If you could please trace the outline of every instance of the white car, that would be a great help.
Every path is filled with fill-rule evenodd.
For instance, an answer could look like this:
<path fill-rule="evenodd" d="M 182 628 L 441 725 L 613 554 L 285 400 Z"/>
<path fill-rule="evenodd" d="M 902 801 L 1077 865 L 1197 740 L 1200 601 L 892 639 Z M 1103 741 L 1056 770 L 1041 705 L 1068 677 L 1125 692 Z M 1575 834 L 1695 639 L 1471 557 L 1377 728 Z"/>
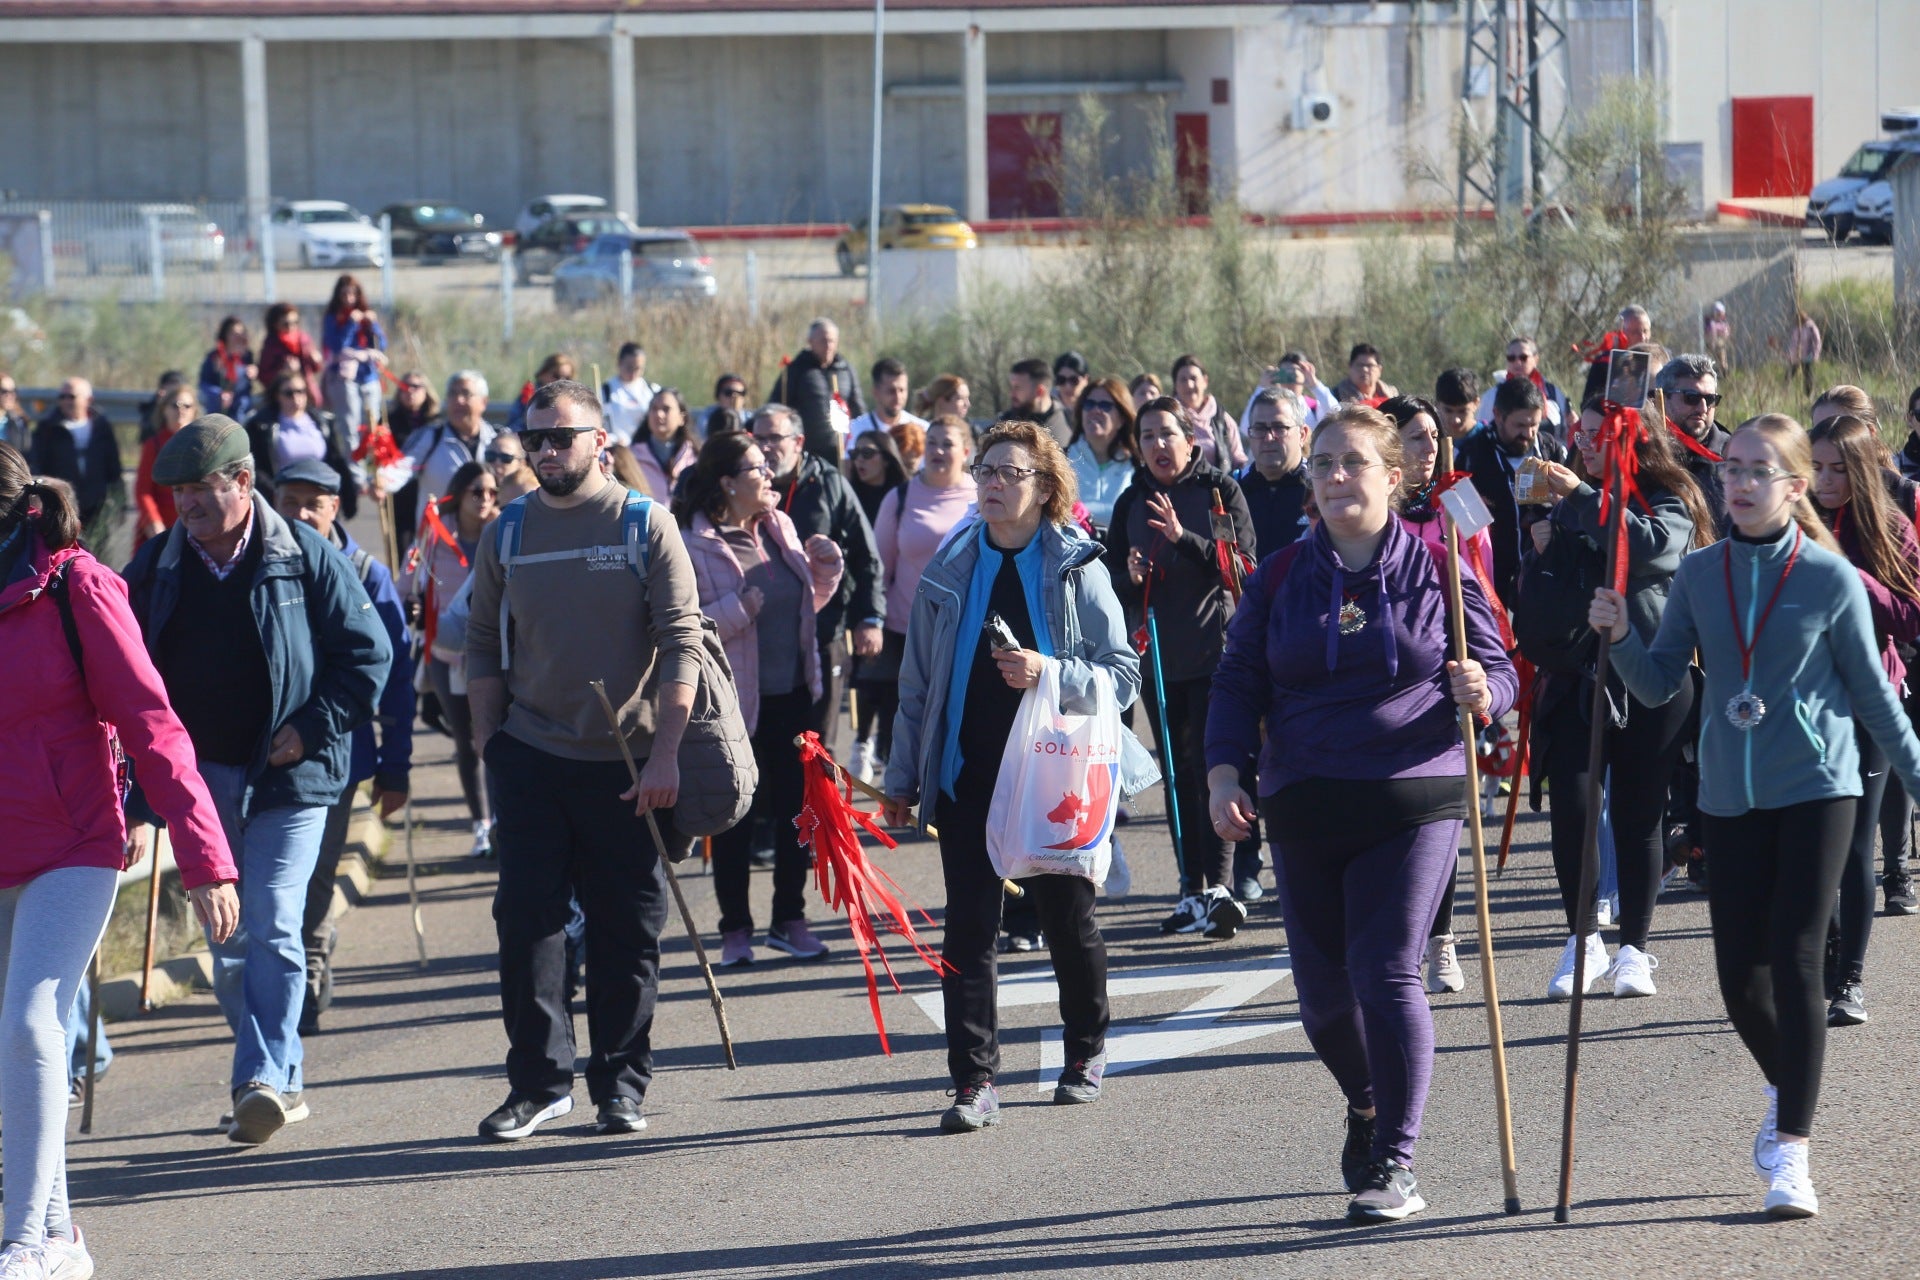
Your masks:
<path fill-rule="evenodd" d="M 383 265 L 382 237 L 369 218 L 344 202 L 320 200 L 282 202 L 274 208 L 270 220 L 275 263 L 317 268 L 351 265 Z"/>
<path fill-rule="evenodd" d="M 608 202 L 602 197 L 580 194 L 548 194 L 533 198 L 517 214 L 513 229 L 521 236 L 526 236 L 551 218 L 586 213 L 599 213 L 608 211 Z"/>
<path fill-rule="evenodd" d="M 113 267 L 144 273 L 151 267 L 154 228 L 157 223 L 161 262 L 168 265 L 189 264 L 210 271 L 223 261 L 226 244 L 225 232 L 201 210 L 184 203 L 149 203 L 137 205 L 129 218 L 117 218 L 112 225 L 98 226 L 87 234 L 84 243 L 85 264 L 89 275 Z"/>
<path fill-rule="evenodd" d="M 1892 244 L 1894 220 L 1894 190 L 1891 180 L 1883 180 L 1871 184 L 1859 192 L 1855 199 L 1853 231 L 1860 241 Z"/>

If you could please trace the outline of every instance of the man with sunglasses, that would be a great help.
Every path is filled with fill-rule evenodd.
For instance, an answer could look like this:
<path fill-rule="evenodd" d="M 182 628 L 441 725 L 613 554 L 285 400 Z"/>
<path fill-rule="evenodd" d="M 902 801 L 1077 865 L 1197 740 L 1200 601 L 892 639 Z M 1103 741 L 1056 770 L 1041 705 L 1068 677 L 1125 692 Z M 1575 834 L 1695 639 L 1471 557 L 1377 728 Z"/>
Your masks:
<path fill-rule="evenodd" d="M 96 544 L 105 532 L 105 524 L 116 518 L 126 505 L 127 492 L 119 447 L 111 421 L 92 407 L 93 388 L 85 378 L 73 377 L 62 382 L 54 409 L 36 425 L 28 457 L 33 474 L 65 480 L 74 487 L 81 516 L 90 541 Z"/>
<path fill-rule="evenodd" d="M 1715 469 L 1715 458 L 1706 455 L 1723 455 L 1731 437 L 1716 424 L 1716 410 L 1722 397 L 1718 391 L 1718 371 L 1710 355 L 1690 353 L 1673 356 L 1657 373 L 1654 386 L 1666 395 L 1666 415 L 1680 437 L 1684 463 L 1702 488 L 1717 519 L 1725 519 L 1721 481 Z"/>
<path fill-rule="evenodd" d="M 32 422 L 23 409 L 19 399 L 17 382 L 11 374 L 0 373 L 0 439 L 26 455 L 31 445 Z"/>
<path fill-rule="evenodd" d="M 1533 382 L 1542 395 L 1545 405 L 1543 425 L 1564 444 L 1569 440 L 1567 424 L 1571 419 L 1568 399 L 1564 392 L 1544 376 L 1540 366 L 1538 344 L 1532 337 L 1517 336 L 1507 344 L 1504 369 L 1494 377 L 1494 383 L 1481 398 L 1476 418 L 1477 423 L 1483 427 L 1492 425 L 1494 393 L 1499 384 L 1512 377 L 1524 377 Z"/>
<path fill-rule="evenodd" d="M 598 394 L 578 381 L 560 378 L 535 391 L 520 436 L 540 489 L 520 499 L 481 538 L 475 553 L 465 654 L 474 737 L 494 780 L 500 881 L 495 905 L 510 1094 L 479 1126 L 483 1138 L 516 1141 L 571 1110 L 576 1046 L 567 994 L 567 927 L 576 896 L 586 919 L 586 1000 L 590 1050 L 585 1073 L 599 1133 L 634 1133 L 646 1127 L 640 1108 L 652 1077 L 651 1034 L 658 984 L 660 933 L 668 914 L 666 879 L 644 814 L 674 806 L 680 794 L 679 749 L 699 680 L 702 616 L 691 562 L 666 504 L 654 502 L 644 515 L 644 552 L 628 542 L 628 490 L 603 472 L 597 460 L 608 439 Z M 641 774 L 633 786 L 590 681 L 603 680 Z"/>

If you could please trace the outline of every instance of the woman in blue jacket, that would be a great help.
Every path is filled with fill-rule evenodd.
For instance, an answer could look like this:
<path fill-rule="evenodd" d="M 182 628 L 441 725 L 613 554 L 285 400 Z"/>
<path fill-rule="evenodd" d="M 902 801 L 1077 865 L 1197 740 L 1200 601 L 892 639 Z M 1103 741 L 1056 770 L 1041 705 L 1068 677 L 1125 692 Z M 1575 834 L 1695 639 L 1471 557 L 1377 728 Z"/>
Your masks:
<path fill-rule="evenodd" d="M 1765 1209 L 1777 1217 L 1812 1217 L 1819 1205 L 1808 1171 L 1808 1138 L 1820 1084 L 1827 1028 L 1823 976 L 1824 938 L 1849 849 L 1861 785 L 1853 718 L 1878 742 L 1906 786 L 1920 787 L 1920 748 L 1881 666 L 1866 589 L 1807 500 L 1814 473 L 1807 433 L 1790 417 L 1771 413 L 1741 425 L 1717 468 L 1733 529 L 1729 538 L 1685 558 L 1657 633 L 1649 644 L 1630 629 L 1624 598 L 1607 588 L 1597 591 L 1588 617 L 1594 629 L 1613 638 L 1613 660 L 1633 695 L 1650 706 L 1676 696 L 1697 648 L 1705 669 L 1699 803 L 1710 866 L 1709 905 L 1719 983 L 1731 1022 L 1768 1080 L 1766 1116 L 1752 1146 L 1754 1167 L 1769 1184 Z"/>

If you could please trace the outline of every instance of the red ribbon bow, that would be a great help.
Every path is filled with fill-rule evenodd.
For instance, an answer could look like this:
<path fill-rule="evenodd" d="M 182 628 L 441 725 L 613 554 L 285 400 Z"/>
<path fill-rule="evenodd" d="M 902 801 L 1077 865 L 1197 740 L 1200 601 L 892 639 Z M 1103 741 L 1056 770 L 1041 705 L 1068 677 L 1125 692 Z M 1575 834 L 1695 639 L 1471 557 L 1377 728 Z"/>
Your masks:
<path fill-rule="evenodd" d="M 360 439 L 352 454 L 353 461 L 364 461 L 371 455 L 377 469 L 398 462 L 404 455 L 390 430 L 385 425 L 375 425 L 363 429 Z"/>
<path fill-rule="evenodd" d="M 866 975 L 870 1005 L 883 1052 L 891 1054 L 880 1004 L 877 974 L 871 959 L 876 952 L 895 991 L 901 990 L 899 980 L 880 945 L 875 921 L 876 909 L 889 931 L 901 937 L 936 974 L 951 967 L 917 935 L 911 916 L 916 909 L 929 926 L 934 923 L 924 910 L 902 904 L 899 885 L 868 861 L 855 831 L 856 823 L 889 849 L 897 845 L 875 822 L 872 815 L 853 808 L 851 780 L 839 781 L 844 773 L 814 732 L 806 732 L 798 747 L 803 773 L 803 805 L 795 821 L 800 843 L 814 851 L 817 884 L 821 897 L 834 911 L 844 910 Z"/>

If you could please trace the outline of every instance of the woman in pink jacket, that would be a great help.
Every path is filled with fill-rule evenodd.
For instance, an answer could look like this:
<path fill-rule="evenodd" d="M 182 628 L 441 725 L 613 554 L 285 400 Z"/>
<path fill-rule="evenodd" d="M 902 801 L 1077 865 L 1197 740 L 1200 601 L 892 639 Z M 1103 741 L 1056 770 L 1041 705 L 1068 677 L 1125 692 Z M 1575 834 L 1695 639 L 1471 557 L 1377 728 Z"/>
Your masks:
<path fill-rule="evenodd" d="M 80 523 L 71 490 L 58 481 L 34 481 L 20 452 L 0 443 L 0 647 L 8 666 L 0 688 L 0 777 L 0 944 L 0 1111 L 6 1116 L 4 1230 L 0 1232 L 0 1277 L 91 1273 L 91 1258 L 68 1210 L 64 1153 L 68 1085 L 63 1027 L 90 958 L 104 931 L 130 850 L 114 749 L 114 736 L 138 770 L 146 798 L 170 826 L 175 854 L 196 912 L 216 938 L 224 941 L 238 924 L 237 874 L 216 811 L 196 768 L 193 749 L 147 653 L 122 580 L 78 546 Z"/>
<path fill-rule="evenodd" d="M 792 821 L 801 808 L 803 776 L 792 739 L 809 727 L 812 707 L 823 693 L 814 614 L 836 594 L 844 568 L 840 547 L 822 534 L 801 543 L 793 522 L 777 506 L 771 470 L 751 435 L 730 433 L 712 438 L 703 447 L 674 508 L 694 570 L 703 612 L 715 621 L 733 671 L 760 774 L 761 795 L 777 832 L 768 946 L 800 959 L 822 959 L 828 950 L 809 930 L 804 913 L 804 892 L 809 866 Z M 751 821 L 744 821 L 713 841 L 714 886 L 721 911 L 722 967 L 751 964 L 753 920 L 749 902 Z"/>
<path fill-rule="evenodd" d="M 667 503 L 671 501 L 677 479 L 695 461 L 697 450 L 687 406 L 679 390 L 664 386 L 654 394 L 644 417 L 646 432 L 635 436 L 629 447 L 645 480 L 648 495 L 656 501 Z"/>

